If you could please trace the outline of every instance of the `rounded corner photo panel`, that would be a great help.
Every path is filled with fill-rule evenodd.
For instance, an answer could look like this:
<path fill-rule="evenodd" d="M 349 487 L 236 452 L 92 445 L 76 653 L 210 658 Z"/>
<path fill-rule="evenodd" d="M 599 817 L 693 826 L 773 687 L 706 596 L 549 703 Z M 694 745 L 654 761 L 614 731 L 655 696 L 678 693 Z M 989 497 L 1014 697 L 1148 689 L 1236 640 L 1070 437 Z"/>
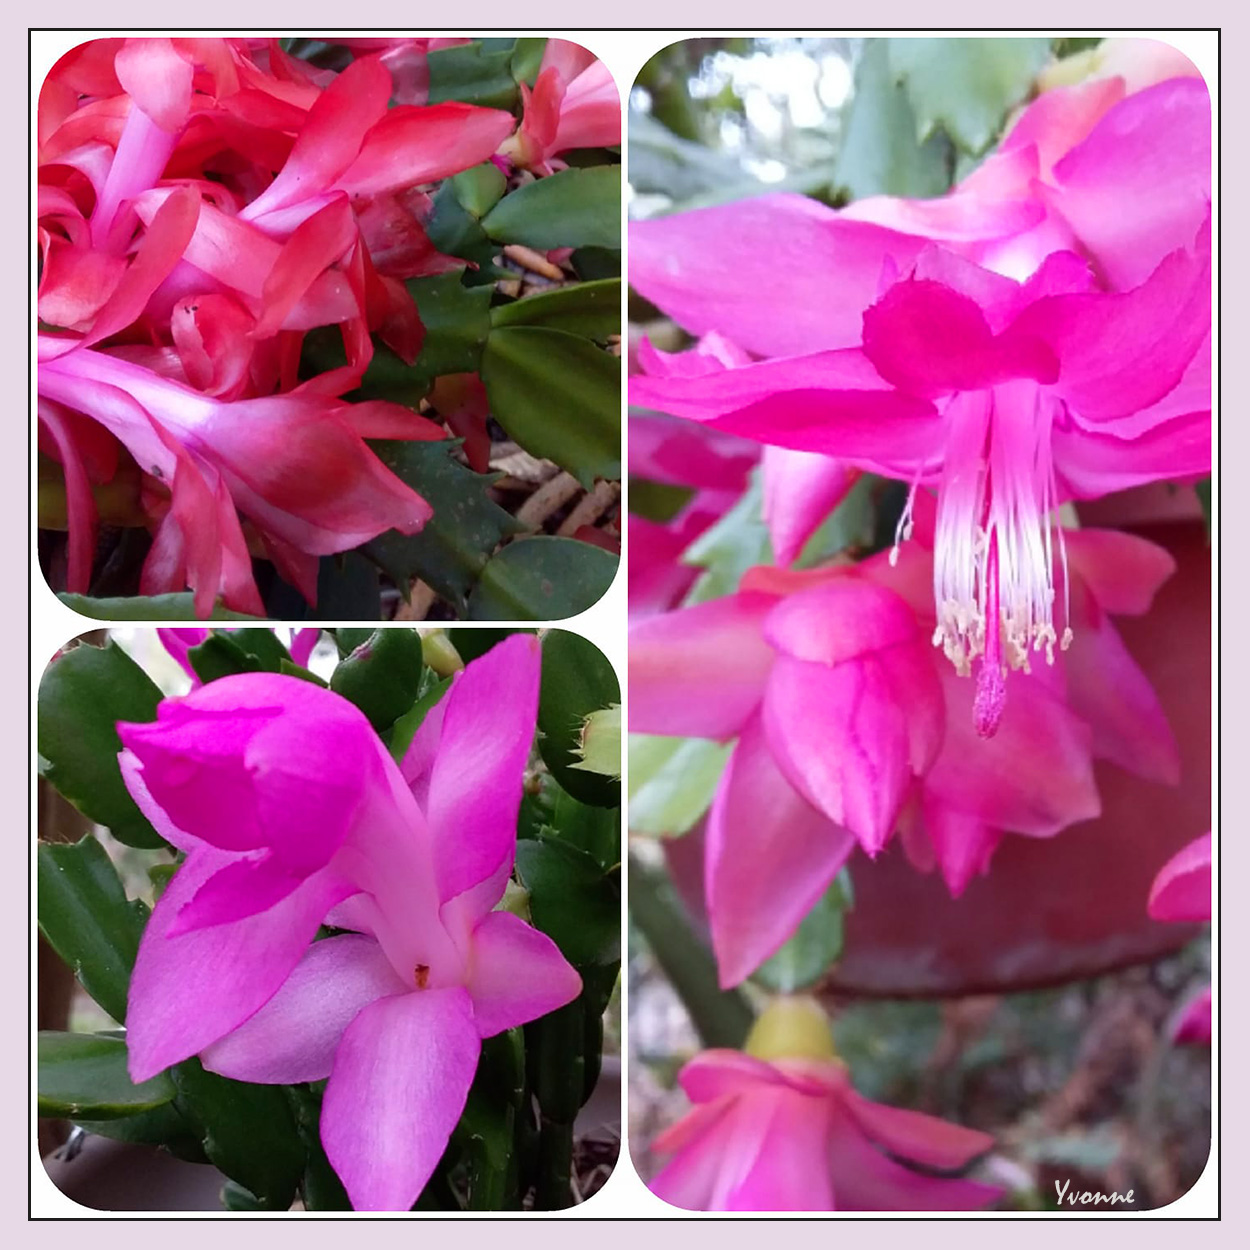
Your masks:
<path fill-rule="evenodd" d="M 621 104 L 612 72 L 588 49 L 562 38 L 95 37 L 38 33 L 46 74 L 37 88 L 38 282 L 37 299 L 38 565 L 49 588 L 82 616 L 106 620 L 551 621 L 581 614 L 605 593 L 619 567 L 621 490 Z"/>
<path fill-rule="evenodd" d="M 1212 1154 L 1212 864 L 1220 849 L 1212 798 L 1212 128 L 1219 41 L 1212 30 L 1154 37 L 699 37 L 662 46 L 636 76 L 627 116 L 629 339 L 629 1149 L 636 1172 L 668 1207 L 700 1212 L 952 1212 L 1102 1215 L 1175 1208 L 1175 1219 L 1219 1215 Z"/>
<path fill-rule="evenodd" d="M 621 715 L 619 682 L 610 661 L 581 635 L 558 629 L 117 626 L 73 638 L 47 663 L 38 686 L 38 1120 L 46 1209 L 102 1211 L 364 1212 L 560 1211 L 594 1200 L 616 1165 L 621 1137 Z"/>

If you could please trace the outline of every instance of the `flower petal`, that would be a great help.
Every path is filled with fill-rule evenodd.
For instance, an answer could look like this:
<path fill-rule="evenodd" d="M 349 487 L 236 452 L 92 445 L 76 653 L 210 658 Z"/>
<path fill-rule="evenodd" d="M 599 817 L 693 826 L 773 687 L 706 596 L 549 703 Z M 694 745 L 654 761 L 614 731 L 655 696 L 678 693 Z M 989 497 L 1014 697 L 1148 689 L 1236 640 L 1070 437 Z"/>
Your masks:
<path fill-rule="evenodd" d="M 151 915 L 142 937 L 130 985 L 126 1026 L 130 1076 L 138 1083 L 199 1052 L 244 1022 L 273 996 L 294 969 L 329 908 L 352 891 L 327 871 L 312 875 L 290 895 L 268 910 L 228 924 L 168 937 L 168 931 L 178 913 L 203 884 L 235 857 L 208 847 L 195 852 L 176 873 Z"/>
<path fill-rule="evenodd" d="M 444 903 L 494 875 L 503 863 L 510 869 L 515 850 L 516 824 L 526 766 L 535 731 L 541 662 L 538 640 L 530 634 L 510 635 L 466 667 L 445 698 L 440 745 L 431 770 L 426 812 L 433 832 L 439 894 Z"/>
<path fill-rule="evenodd" d="M 988 1134 L 960 1126 L 931 1115 L 874 1102 L 848 1087 L 843 1096 L 843 1104 L 863 1133 L 895 1156 L 938 1170 L 954 1170 L 966 1167 L 975 1157 L 989 1151 L 995 1140 Z"/>
<path fill-rule="evenodd" d="M 1152 886 L 1147 911 L 1156 920 L 1172 922 L 1197 922 L 1210 920 L 1212 904 L 1212 835 L 1208 833 L 1185 846 L 1160 869 Z"/>
<path fill-rule="evenodd" d="M 266 1084 L 294 1084 L 328 1078 L 342 1034 L 363 1008 L 380 998 L 408 992 L 410 987 L 401 980 L 376 942 L 368 937 L 351 934 L 314 941 L 277 993 L 253 1016 L 202 1053 L 204 1067 L 235 1080 Z"/>
<path fill-rule="evenodd" d="M 793 194 L 771 194 L 630 224 L 630 282 L 639 293 L 696 336 L 717 330 L 753 353 L 771 356 L 797 354 L 857 344 L 860 340 L 861 310 L 873 301 L 887 256 L 901 269 L 908 265 L 926 242 L 867 223 L 840 220 L 835 212 L 811 199 Z"/>
<path fill-rule="evenodd" d="M 885 661 L 870 655 L 830 665 L 780 656 L 770 676 L 763 705 L 763 724 L 779 767 L 788 780 L 816 808 L 830 820 L 853 832 L 869 855 L 878 853 L 893 832 L 911 781 L 911 747 L 905 707 L 897 703 Z"/>
<path fill-rule="evenodd" d="M 766 447 L 763 455 L 764 517 L 768 525 L 777 563 L 787 567 L 796 559 L 805 543 L 845 497 L 858 478 L 858 472 L 833 458 L 776 447 Z"/>
<path fill-rule="evenodd" d="M 759 704 L 775 655 L 763 636 L 762 623 L 777 601 L 772 595 L 744 593 L 644 619 L 631 627 L 629 634 L 629 730 L 635 732 L 728 739 L 738 734 Z"/>
<path fill-rule="evenodd" d="M 581 992 L 582 980 L 550 938 L 511 913 L 500 911 L 488 913 L 473 931 L 471 960 L 466 986 L 473 998 L 474 1018 L 479 1034 L 484 1038 L 533 1020 L 571 1002 Z"/>
<path fill-rule="evenodd" d="M 929 1176 L 903 1167 L 875 1149 L 862 1135 L 859 1126 L 849 1116 L 835 1118 L 830 1138 L 830 1151 L 836 1208 L 845 1211 L 907 1211 L 974 1210 L 984 1208 L 1000 1196 L 999 1188 L 973 1181 Z"/>
<path fill-rule="evenodd" d="M 736 1211 L 828 1211 L 834 1209 L 833 1185 L 826 1159 L 828 1138 L 833 1109 L 829 1100 L 781 1088 L 767 1095 L 771 1116 L 753 1165 L 745 1177 L 727 1193 L 724 1209 Z"/>
<path fill-rule="evenodd" d="M 363 1008 L 343 1033 L 323 1100 L 320 1131 L 328 1159 L 340 1177 L 356 1210 L 406 1211 L 413 1205 L 438 1163 L 464 1107 L 477 1066 L 480 1044 L 468 991 L 459 988 L 419 991 L 380 999 Z"/>
<path fill-rule="evenodd" d="M 789 938 L 834 879 L 855 845 L 854 834 L 834 823 L 804 799 L 783 776 L 771 753 L 758 715 L 745 725 L 721 781 L 708 819 L 706 858 L 706 890 L 709 916 L 721 985 L 728 987 L 745 979 Z"/>

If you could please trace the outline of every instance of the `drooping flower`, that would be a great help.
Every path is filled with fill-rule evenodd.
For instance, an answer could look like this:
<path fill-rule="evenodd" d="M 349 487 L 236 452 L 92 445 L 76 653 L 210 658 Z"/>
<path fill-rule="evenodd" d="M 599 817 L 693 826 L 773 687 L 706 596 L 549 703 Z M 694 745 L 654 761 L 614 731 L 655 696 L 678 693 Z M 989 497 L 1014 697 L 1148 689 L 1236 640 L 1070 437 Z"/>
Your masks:
<path fill-rule="evenodd" d="M 1175 923 L 1205 922 L 1211 920 L 1212 900 L 1212 834 L 1208 832 L 1184 847 L 1161 868 L 1152 885 L 1147 907 L 1149 915 L 1156 920 Z M 1211 987 L 1207 986 L 1192 997 L 1182 1010 L 1173 1030 L 1175 1041 L 1210 1045 L 1212 1029 L 1212 1010 Z"/>
<path fill-rule="evenodd" d="M 796 196 L 771 196 L 636 224 L 631 231 L 631 280 L 641 293 L 696 334 L 719 333 L 754 355 L 745 364 L 701 355 L 696 369 L 652 350 L 639 353 L 649 375 L 632 381 L 632 401 L 775 446 L 827 456 L 848 466 L 939 489 L 934 592 L 938 620 L 935 638 L 962 674 L 978 667 L 977 727 L 992 735 L 1002 717 L 1008 669 L 1029 667 L 1031 653 L 1052 654 L 1069 640 L 1063 547 L 1053 552 L 1051 515 L 1062 503 L 1156 480 L 1194 480 L 1210 472 L 1210 224 L 1209 101 L 1200 80 L 1165 82 L 1113 105 L 1052 170 L 1056 185 L 1003 171 L 1036 168 L 1045 144 L 1029 131 L 1056 103 L 1044 96 L 1021 121 L 994 163 L 931 209 L 894 200 L 889 227 L 881 203 L 838 213 Z M 1031 237 L 1036 227 L 1053 219 L 1063 226 L 1059 236 Z M 1027 258 L 1007 252 L 1028 234 Z"/>
<path fill-rule="evenodd" d="M 916 539 L 893 562 L 884 552 L 863 561 L 800 573 L 764 568 L 749 571 L 736 595 L 638 621 L 630 629 L 630 731 L 737 741 L 708 818 L 704 888 L 722 983 L 740 982 L 784 942 L 830 884 L 856 845 L 875 856 L 897 830 L 918 867 L 939 867 L 953 895 L 986 868 L 1004 832 L 1046 838 L 1100 811 L 1091 760 L 1103 757 L 1138 775 L 1174 783 L 1178 769 L 1175 743 L 1149 684 L 1122 645 L 1106 613 L 1141 613 L 1173 566 L 1167 554 L 1138 538 L 1109 531 L 1072 531 L 1068 536 L 1077 608 L 1086 627 L 1061 664 L 1022 676 L 993 741 L 974 736 L 974 693 L 927 644 L 936 620 L 932 609 L 931 500 L 918 498 Z"/>
<path fill-rule="evenodd" d="M 500 154 L 521 167 L 546 175 L 563 166 L 553 163 L 560 153 L 574 149 L 616 146 L 621 142 L 621 113 L 618 93 L 609 69 L 590 52 L 576 43 L 555 38 L 548 40 L 533 89 L 522 83 L 523 115 L 521 126 L 500 148 Z"/>
<path fill-rule="evenodd" d="M 398 765 L 357 708 L 332 692 L 294 678 L 257 673 L 224 678 L 160 706 L 155 723 L 120 725 L 122 775 L 141 810 L 186 858 L 148 920 L 132 979 L 127 1024 L 131 1075 L 140 1081 L 194 1054 L 213 1072 L 259 1084 L 328 1080 L 321 1113 L 321 1140 L 356 1209 L 408 1210 L 446 1148 L 475 1074 L 481 1039 L 554 1010 L 577 996 L 581 980 L 548 938 L 508 912 L 495 910 L 512 871 L 523 773 L 534 736 L 539 670 L 536 640 L 516 635 L 467 666 L 423 723 Z M 313 942 L 322 922 L 347 932 Z"/>
<path fill-rule="evenodd" d="M 845 1065 L 836 1058 L 827 1019 L 817 1003 L 808 999 L 780 999 L 770 1005 L 756 1023 L 743 1052 L 722 1049 L 703 1052 L 684 1067 L 677 1079 L 695 1107 L 653 1142 L 653 1151 L 674 1156 L 648 1184 L 655 1194 L 676 1206 L 699 1211 L 898 1211 L 973 1210 L 986 1207 L 1000 1195 L 996 1187 L 952 1176 L 993 1145 L 990 1136 L 920 1113 L 872 1102 L 854 1091 Z"/>

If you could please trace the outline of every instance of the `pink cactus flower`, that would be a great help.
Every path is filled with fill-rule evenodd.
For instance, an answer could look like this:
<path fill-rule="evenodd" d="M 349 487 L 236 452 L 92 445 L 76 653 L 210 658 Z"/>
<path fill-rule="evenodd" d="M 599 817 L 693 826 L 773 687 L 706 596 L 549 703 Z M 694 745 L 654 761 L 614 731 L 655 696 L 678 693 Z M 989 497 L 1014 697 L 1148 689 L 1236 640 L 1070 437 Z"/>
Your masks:
<path fill-rule="evenodd" d="M 328 1079 L 321 1116 L 321 1140 L 356 1209 L 408 1210 L 446 1147 L 475 1075 L 481 1039 L 548 1013 L 577 997 L 581 980 L 548 938 L 508 912 L 495 910 L 512 871 L 523 776 L 535 729 L 540 660 L 536 639 L 516 635 L 466 667 L 424 722 L 398 765 L 357 708 L 326 689 L 286 676 L 247 674 L 211 682 L 181 700 L 165 700 L 151 724 L 121 724 L 121 770 L 133 797 L 157 829 L 186 856 L 145 928 L 131 984 L 127 1028 L 131 1076 L 138 1082 L 194 1054 L 214 1072 L 244 1081 L 284 1084 Z M 322 922 L 350 932 L 313 942 Z"/>
<path fill-rule="evenodd" d="M 1202 82 L 1185 77 L 1162 83 L 1112 105 L 1054 167 L 1057 189 L 1008 169 L 1038 169 L 1043 117 L 1058 106 L 1049 92 L 1025 114 L 994 161 L 931 211 L 947 215 L 935 224 L 912 202 L 897 202 L 888 228 L 878 203 L 866 221 L 795 196 L 776 195 L 636 224 L 631 232 L 631 280 L 639 292 L 698 335 L 718 334 L 738 345 L 744 360 L 698 350 L 670 358 L 644 346 L 638 355 L 649 376 L 632 379 L 631 401 L 770 445 L 833 458 L 820 489 L 852 467 L 910 483 L 937 487 L 939 503 L 933 582 L 938 642 L 961 675 L 977 670 L 977 726 L 986 737 L 997 731 L 1006 701 L 1006 674 L 1069 644 L 1072 629 L 1062 539 L 1049 517 L 1061 504 L 1152 481 L 1196 479 L 1210 473 L 1210 193 L 1209 100 Z M 987 245 L 1022 238 L 1056 213 L 1064 229 L 1015 269 Z M 1158 207 L 1148 215 L 1115 207 L 1144 202 Z"/>
<path fill-rule="evenodd" d="M 524 114 L 516 134 L 501 147 L 499 152 L 517 165 L 539 174 L 548 174 L 563 166 L 554 160 L 562 152 L 574 149 L 617 146 L 621 141 L 621 110 L 615 82 L 606 66 L 583 47 L 570 41 L 549 38 L 533 90 L 521 83 Z"/>
<path fill-rule="evenodd" d="M 992 1137 L 927 1115 L 872 1102 L 854 1091 L 845 1065 L 836 1058 L 826 1018 L 813 1000 L 792 999 L 775 1001 L 758 1020 L 743 1052 L 722 1049 L 706 1051 L 684 1066 L 678 1080 L 695 1108 L 653 1142 L 654 1152 L 674 1156 L 649 1184 L 655 1195 L 676 1206 L 699 1211 L 895 1211 L 972 1210 L 988 1207 L 1001 1193 L 996 1187 L 940 1173 L 958 1172 L 993 1145 Z"/>
<path fill-rule="evenodd" d="M 1175 923 L 1205 922 L 1211 920 L 1212 898 L 1212 834 L 1208 832 L 1184 847 L 1161 868 L 1153 883 L 1147 906 L 1149 915 L 1156 920 Z M 1212 1029 L 1212 1007 L 1211 990 L 1209 986 L 1192 997 L 1182 1010 L 1175 1024 L 1172 1036 L 1177 1042 L 1210 1045 Z"/>
<path fill-rule="evenodd" d="M 921 497 L 915 541 L 893 562 L 885 552 L 858 563 L 799 573 L 763 568 L 749 571 L 736 595 L 638 621 L 630 628 L 630 731 L 737 741 L 708 817 L 705 875 L 713 942 L 723 984 L 740 982 L 784 942 L 832 881 L 856 845 L 875 856 L 897 830 L 919 868 L 939 867 L 953 895 L 987 866 L 1004 831 L 1045 838 L 1100 811 L 1091 760 L 1103 757 L 1136 774 L 1174 784 L 1179 768 L 1175 743 L 1152 690 L 1111 626 L 1107 613 L 1142 613 L 1174 566 L 1166 553 L 1139 538 L 1110 531 L 1072 531 L 1068 536 L 1075 613 L 1084 629 L 1062 664 L 1021 676 L 993 741 L 976 738 L 976 694 L 928 645 L 936 621 L 932 606 L 932 503 Z"/>

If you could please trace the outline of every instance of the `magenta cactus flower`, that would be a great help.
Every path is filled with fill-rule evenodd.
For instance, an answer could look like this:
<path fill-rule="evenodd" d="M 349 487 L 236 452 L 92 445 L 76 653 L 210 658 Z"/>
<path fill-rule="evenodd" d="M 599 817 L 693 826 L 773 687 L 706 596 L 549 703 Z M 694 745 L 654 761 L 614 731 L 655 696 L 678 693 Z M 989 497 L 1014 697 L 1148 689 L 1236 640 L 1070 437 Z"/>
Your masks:
<path fill-rule="evenodd" d="M 327 1080 L 321 1119 L 322 1142 L 356 1209 L 407 1210 L 420 1194 L 461 1114 L 477 1065 L 481 1039 L 544 1015 L 577 997 L 581 980 L 550 939 L 510 913 L 496 910 L 512 871 L 523 774 L 534 737 L 539 673 L 538 643 L 515 635 L 466 667 L 419 728 L 401 764 L 394 761 L 361 712 L 337 694 L 295 678 L 259 673 L 224 678 L 162 705 L 153 724 L 120 724 L 122 771 L 132 796 L 157 829 L 186 856 L 145 928 L 131 984 L 127 1022 L 130 1074 L 139 1082 L 195 1054 L 210 1071 L 245 1081 L 280 1084 Z M 313 941 L 323 922 L 348 932 Z"/>
<path fill-rule="evenodd" d="M 910 857 L 922 868 L 939 867 L 953 895 L 986 868 L 1004 832 L 1047 838 L 1101 810 L 1091 764 L 1099 757 L 1154 780 L 1175 783 L 1179 767 L 1175 743 L 1153 692 L 1108 620 L 1108 613 L 1142 613 L 1174 566 L 1165 552 L 1139 538 L 1110 531 L 1072 531 L 1068 536 L 1074 618 L 1083 631 L 1060 665 L 1021 676 L 995 739 L 979 742 L 974 733 L 974 691 L 928 645 L 936 623 L 931 601 L 932 505 L 918 508 L 915 538 L 893 562 L 885 552 L 861 562 L 802 573 L 762 568 L 750 571 L 734 596 L 637 621 L 630 630 L 630 729 L 634 731 L 737 741 L 708 819 L 705 885 L 714 947 L 724 985 L 744 979 L 785 941 L 831 882 L 856 845 L 875 856 L 897 828 Z"/>
<path fill-rule="evenodd" d="M 774 195 L 636 224 L 631 233 L 631 281 L 642 294 L 696 334 L 717 334 L 737 346 L 668 357 L 644 344 L 638 355 L 648 376 L 632 379 L 632 401 L 769 445 L 832 458 L 820 490 L 831 491 L 848 468 L 872 471 L 910 484 L 910 501 L 899 530 L 906 537 L 919 488 L 935 488 L 939 502 L 932 583 L 937 622 L 934 638 L 962 676 L 977 670 L 976 726 L 984 737 L 997 731 L 1006 702 L 1006 674 L 1068 645 L 1072 635 L 1063 535 L 1049 517 L 1061 504 L 1157 480 L 1195 480 L 1210 473 L 1210 324 L 1211 302 L 1209 100 L 1201 81 L 1183 77 L 1159 84 L 1111 106 L 1062 160 L 1053 161 L 1047 117 L 1068 117 L 1046 96 L 1032 107 L 991 162 L 930 211 L 905 201 L 838 213 L 795 195 Z M 1132 202 L 1155 206 L 1145 216 L 1113 207 Z"/>
<path fill-rule="evenodd" d="M 927 1115 L 874 1103 L 854 1091 L 846 1067 L 836 1058 L 826 1017 L 811 999 L 775 1000 L 758 1020 L 742 1052 L 724 1049 L 708 1050 L 686 1064 L 678 1078 L 694 1109 L 651 1143 L 655 1153 L 674 1156 L 649 1183 L 653 1193 L 676 1206 L 703 1211 L 893 1211 L 972 1210 L 986 1207 L 1000 1195 L 997 1187 L 935 1172 L 957 1172 L 992 1146 L 992 1137 Z"/>

